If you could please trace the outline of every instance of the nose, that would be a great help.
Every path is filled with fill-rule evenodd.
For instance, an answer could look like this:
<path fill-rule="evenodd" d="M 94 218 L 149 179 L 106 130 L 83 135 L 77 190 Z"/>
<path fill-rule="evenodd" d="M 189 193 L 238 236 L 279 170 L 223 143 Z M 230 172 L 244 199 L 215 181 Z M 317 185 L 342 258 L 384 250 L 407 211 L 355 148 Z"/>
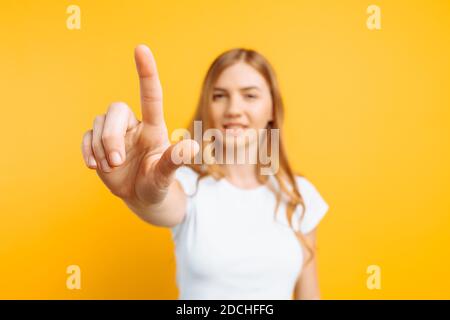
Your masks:
<path fill-rule="evenodd" d="M 232 95 L 227 106 L 225 113 L 225 117 L 230 118 L 237 118 L 241 116 L 242 114 L 241 101 L 240 101 L 238 96 L 236 95 Z"/>

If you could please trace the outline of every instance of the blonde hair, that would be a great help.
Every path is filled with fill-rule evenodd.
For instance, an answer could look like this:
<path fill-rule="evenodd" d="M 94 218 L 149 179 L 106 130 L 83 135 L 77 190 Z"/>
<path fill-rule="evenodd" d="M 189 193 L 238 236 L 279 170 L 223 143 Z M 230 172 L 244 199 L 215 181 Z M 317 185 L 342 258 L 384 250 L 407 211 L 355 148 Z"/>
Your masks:
<path fill-rule="evenodd" d="M 298 205 L 302 206 L 302 211 L 300 224 L 303 219 L 306 208 L 302 197 L 297 185 L 294 174 L 288 160 L 282 138 L 282 133 L 281 129 L 284 118 L 284 106 L 275 72 L 265 57 L 253 50 L 241 48 L 237 48 L 224 52 L 215 59 L 209 69 L 203 82 L 200 96 L 195 114 L 189 128 L 191 136 L 194 136 L 194 121 L 201 121 L 204 130 L 211 128 L 211 119 L 209 108 L 212 98 L 212 94 L 214 85 L 221 74 L 226 68 L 238 62 L 244 62 L 251 66 L 261 74 L 266 80 L 270 90 L 273 106 L 272 110 L 273 114 L 273 120 L 269 122 L 268 129 L 279 129 L 280 134 L 279 149 L 279 169 L 274 176 L 278 184 L 279 188 L 277 189 L 269 185 L 269 187 L 274 193 L 276 197 L 276 203 L 275 212 L 276 214 L 283 196 L 287 197 L 286 210 L 288 222 L 293 229 L 297 237 L 310 254 L 308 260 L 305 264 L 312 260 L 314 254 L 314 250 L 304 237 L 300 229 L 297 232 L 292 225 L 292 217 Z M 194 170 L 198 175 L 197 184 L 197 190 L 200 179 L 209 176 L 219 179 L 224 177 L 224 173 L 218 165 L 214 164 L 203 165 L 193 164 L 187 165 Z M 263 184 L 267 183 L 269 176 L 258 174 L 258 181 Z M 261 166 L 259 159 L 256 164 L 259 170 Z M 206 142 L 202 142 L 203 146 L 201 150 L 204 150 Z M 270 135 L 268 135 L 268 142 L 270 146 Z"/>

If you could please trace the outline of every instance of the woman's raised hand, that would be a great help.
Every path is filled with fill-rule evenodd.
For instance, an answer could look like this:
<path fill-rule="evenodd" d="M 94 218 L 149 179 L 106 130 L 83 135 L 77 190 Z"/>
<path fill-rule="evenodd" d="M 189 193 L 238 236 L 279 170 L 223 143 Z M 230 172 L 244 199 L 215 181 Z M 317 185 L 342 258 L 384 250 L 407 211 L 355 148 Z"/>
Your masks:
<path fill-rule="evenodd" d="M 137 71 L 140 81 L 142 121 L 137 120 L 131 109 L 124 102 L 115 102 L 110 105 L 106 113 L 95 117 L 93 128 L 85 133 L 82 140 L 82 153 L 87 166 L 96 170 L 100 178 L 113 194 L 136 206 L 148 206 L 157 205 L 163 201 L 167 194 L 169 187 L 174 180 L 174 172 L 181 165 L 192 159 L 199 150 L 199 146 L 194 140 L 183 140 L 173 145 L 170 144 L 168 133 L 163 114 L 163 95 L 155 61 L 152 53 L 149 48 L 140 44 L 135 50 L 135 58 Z"/>

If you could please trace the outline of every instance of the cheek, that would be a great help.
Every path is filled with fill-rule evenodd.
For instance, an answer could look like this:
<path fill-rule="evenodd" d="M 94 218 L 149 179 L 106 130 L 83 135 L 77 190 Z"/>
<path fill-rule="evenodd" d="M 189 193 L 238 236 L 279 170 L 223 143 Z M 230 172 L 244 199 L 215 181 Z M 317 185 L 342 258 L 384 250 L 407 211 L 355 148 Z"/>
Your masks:
<path fill-rule="evenodd" d="M 211 118 L 213 121 L 219 119 L 221 116 L 221 114 L 219 106 L 214 104 L 211 104 L 209 107 L 209 113 L 211 116 Z"/>
<path fill-rule="evenodd" d="M 272 107 L 271 102 L 270 102 L 265 101 L 260 104 L 254 108 L 252 110 L 249 114 L 251 118 L 252 123 L 254 127 L 263 128 L 265 128 L 268 122 L 271 120 L 272 116 Z"/>
<path fill-rule="evenodd" d="M 215 127 L 217 127 L 220 122 L 221 124 L 223 117 L 223 111 L 220 105 L 214 105 L 214 104 L 209 107 L 209 110 L 212 122 L 214 122 L 211 124 Z"/>

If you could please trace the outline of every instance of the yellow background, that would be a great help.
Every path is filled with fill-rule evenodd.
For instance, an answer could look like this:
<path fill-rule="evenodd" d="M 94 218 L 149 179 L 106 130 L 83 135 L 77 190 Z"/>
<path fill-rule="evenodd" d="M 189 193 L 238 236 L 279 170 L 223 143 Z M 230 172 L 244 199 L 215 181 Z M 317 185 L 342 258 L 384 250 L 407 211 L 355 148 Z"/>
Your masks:
<path fill-rule="evenodd" d="M 287 108 L 286 141 L 293 167 L 313 182 L 331 207 L 319 230 L 319 270 L 322 295 L 326 299 L 450 298 L 450 178 L 449 173 L 450 101 L 450 3 L 446 1 L 80 1 L 2 1 L 0 13 L 1 167 L 0 190 L 0 298 L 49 298 L 53 299 L 122 298 L 176 298 L 175 263 L 170 231 L 143 223 L 105 188 L 95 172 L 85 168 L 80 149 L 82 134 L 91 127 L 95 115 L 105 112 L 111 101 L 126 101 L 140 117 L 138 82 L 134 69 L 133 50 L 138 43 L 146 43 L 154 50 L 164 91 L 166 117 L 170 130 L 186 126 L 193 112 L 205 72 L 214 58 L 226 49 L 242 46 L 256 49 L 268 57 L 277 71 Z M 66 289 L 66 267 L 72 264 L 81 266 L 82 290 Z M 381 7 L 382 30 L 369 31 L 366 26 L 367 8 L 372 3 Z M 366 268 L 373 264 L 381 266 L 382 290 L 368 290 Z M 81 7 L 81 30 L 68 30 L 66 9 L 72 3 Z"/>

